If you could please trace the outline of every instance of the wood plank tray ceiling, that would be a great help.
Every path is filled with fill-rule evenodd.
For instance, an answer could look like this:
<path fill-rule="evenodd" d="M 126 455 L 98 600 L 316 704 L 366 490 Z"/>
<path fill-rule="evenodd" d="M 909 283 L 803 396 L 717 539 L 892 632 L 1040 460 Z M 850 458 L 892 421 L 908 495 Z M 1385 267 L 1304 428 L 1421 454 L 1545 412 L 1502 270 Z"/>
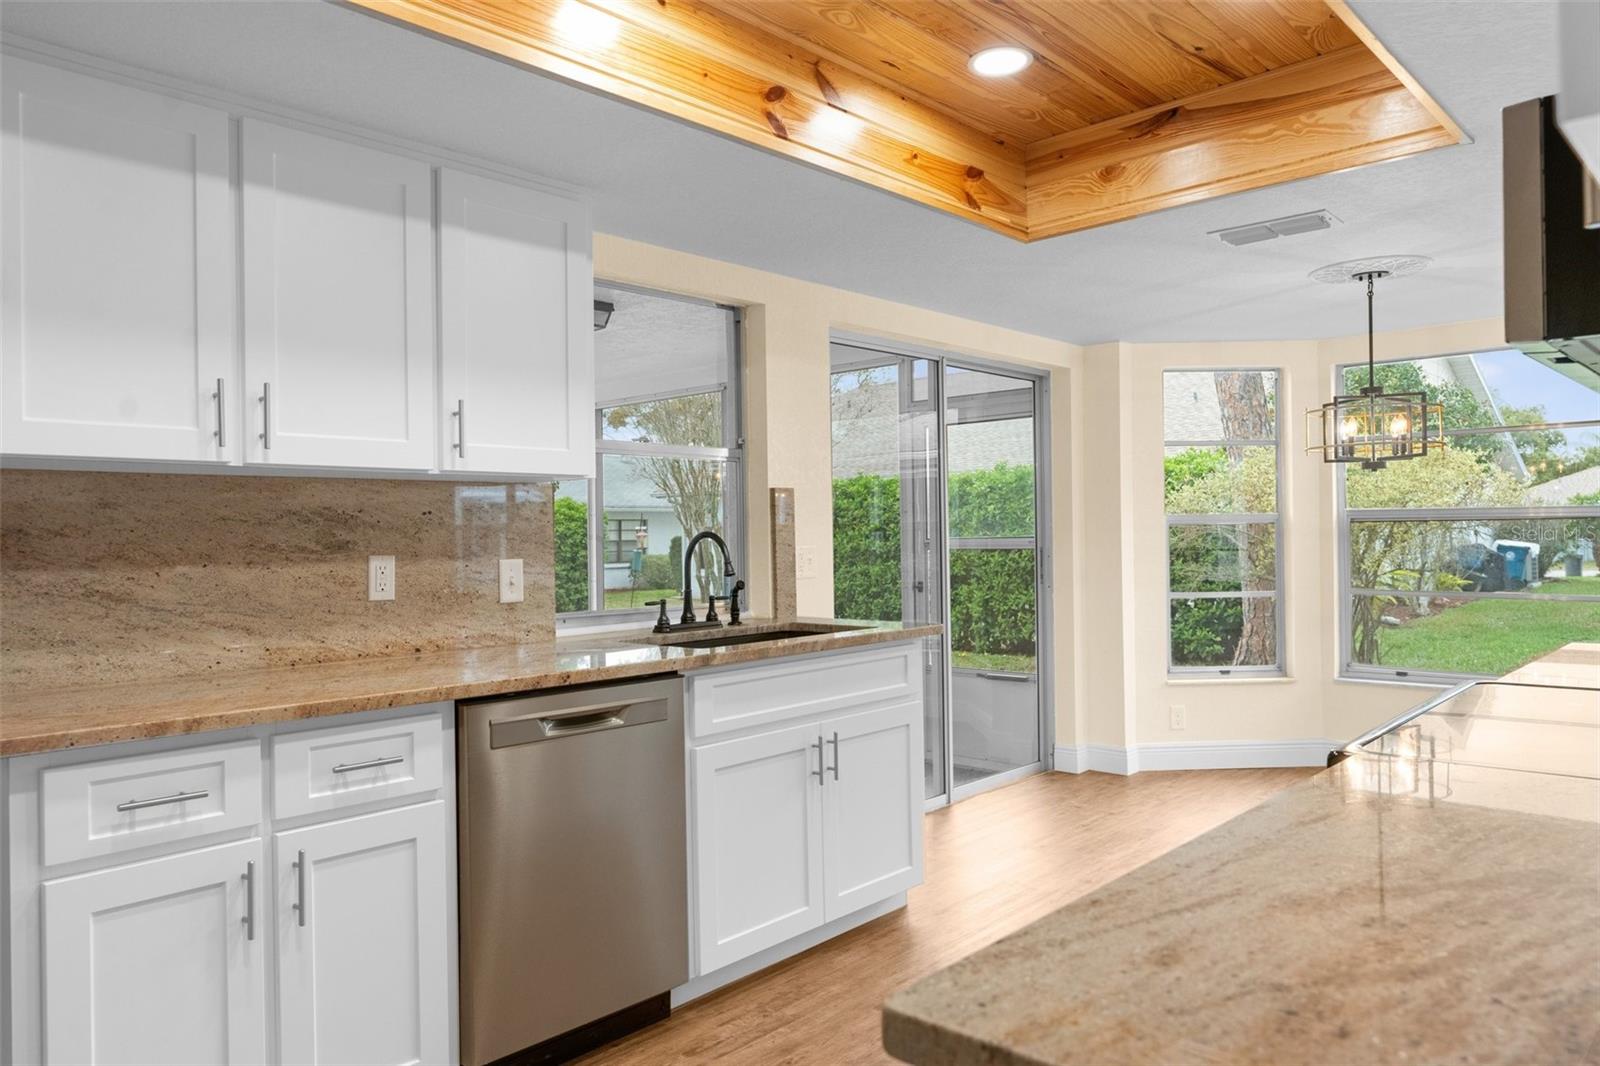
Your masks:
<path fill-rule="evenodd" d="M 353 5 L 400 23 L 836 172 L 1028 241 L 1055 236 L 1206 198 L 1394 158 L 1463 141 L 1462 132 L 1357 19 L 1342 0 L 348 0 Z M 1032 66 L 1012 77 L 983 79 L 968 71 L 971 54 L 1001 44 L 1020 45 L 1035 56 Z"/>

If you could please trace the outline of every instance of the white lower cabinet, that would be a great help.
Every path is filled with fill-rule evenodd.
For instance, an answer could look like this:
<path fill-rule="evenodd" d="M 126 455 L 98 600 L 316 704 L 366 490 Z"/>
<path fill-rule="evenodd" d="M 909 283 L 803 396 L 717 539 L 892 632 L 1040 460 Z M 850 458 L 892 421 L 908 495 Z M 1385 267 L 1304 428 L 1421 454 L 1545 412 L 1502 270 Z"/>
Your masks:
<path fill-rule="evenodd" d="M 700 972 L 709 972 L 820 925 L 824 913 L 822 850 L 822 785 L 819 779 L 820 738 L 816 726 L 807 724 L 707 746 L 694 751 L 695 872 L 699 893 Z"/>
<path fill-rule="evenodd" d="M 43 884 L 43 1062 L 59 1064 L 156 1063 L 175 1064 L 261 1063 L 266 1059 L 265 961 L 268 948 L 262 914 L 265 869 L 261 839 L 252 839 L 52 881 Z"/>
<path fill-rule="evenodd" d="M 277 833 L 274 842 L 277 905 L 280 1058 L 286 1063 L 441 1063 L 449 1060 L 447 1003 L 447 930 L 445 922 L 446 837 L 445 804 L 434 802 Z"/>
<path fill-rule="evenodd" d="M 824 742 L 831 756 L 823 789 L 825 898 L 824 917 L 828 922 L 918 884 L 922 878 L 923 771 L 920 731 L 921 703 L 893 706 L 825 721 L 822 725 Z"/>
<path fill-rule="evenodd" d="M 842 673 L 858 685 L 854 708 L 844 692 L 829 696 L 825 715 L 789 710 L 812 705 L 795 698 L 796 671 L 792 662 L 690 677 L 691 718 L 701 733 L 691 734 L 692 864 L 697 976 L 702 976 L 904 892 L 922 881 L 922 707 L 914 645 L 811 659 L 811 692 Z M 762 725 L 723 740 L 724 723 L 708 710 L 711 700 L 727 703 L 729 692 L 738 692 L 739 706 Z"/>
<path fill-rule="evenodd" d="M 440 703 L 324 728 L 264 727 L 219 743 L 157 742 L 15 757 L 3 767 L 8 922 L 9 1027 L 0 1024 L 0 1063 L 95 1064 L 435 1064 L 455 1061 L 454 852 L 453 705 Z M 344 809 L 306 809 L 306 788 L 323 782 L 319 767 L 332 760 L 333 789 L 352 798 Z M 284 793 L 263 804 L 263 781 L 276 781 Z"/>

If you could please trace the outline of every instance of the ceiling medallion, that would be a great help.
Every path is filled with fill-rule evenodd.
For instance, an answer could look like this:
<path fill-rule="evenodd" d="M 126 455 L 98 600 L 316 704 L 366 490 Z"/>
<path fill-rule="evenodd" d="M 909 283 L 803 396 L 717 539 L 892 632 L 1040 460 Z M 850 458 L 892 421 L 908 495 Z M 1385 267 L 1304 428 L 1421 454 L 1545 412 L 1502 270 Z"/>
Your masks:
<path fill-rule="evenodd" d="M 1388 392 L 1377 385 L 1375 372 L 1373 303 L 1376 280 L 1414 274 L 1432 261 L 1423 256 L 1382 256 L 1329 265 L 1312 272 L 1312 279 L 1330 283 L 1360 282 L 1367 286 L 1368 383 L 1355 394 L 1335 395 L 1331 401 L 1307 411 L 1307 452 L 1320 452 L 1325 463 L 1359 462 L 1364 470 L 1377 470 L 1392 462 L 1425 456 L 1430 448 L 1443 449 L 1443 405 L 1429 401 L 1425 392 Z M 1314 417 L 1320 422 L 1313 428 Z"/>

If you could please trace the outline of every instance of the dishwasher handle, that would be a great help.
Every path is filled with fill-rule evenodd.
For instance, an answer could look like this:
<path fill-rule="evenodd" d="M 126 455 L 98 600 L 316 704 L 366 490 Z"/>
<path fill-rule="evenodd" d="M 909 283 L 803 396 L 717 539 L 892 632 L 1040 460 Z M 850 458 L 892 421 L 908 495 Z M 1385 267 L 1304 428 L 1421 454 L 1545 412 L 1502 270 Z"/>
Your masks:
<path fill-rule="evenodd" d="M 642 700 L 583 706 L 554 711 L 539 712 L 490 722 L 490 749 L 495 749 L 666 721 L 669 713 L 669 701 L 662 697 Z"/>

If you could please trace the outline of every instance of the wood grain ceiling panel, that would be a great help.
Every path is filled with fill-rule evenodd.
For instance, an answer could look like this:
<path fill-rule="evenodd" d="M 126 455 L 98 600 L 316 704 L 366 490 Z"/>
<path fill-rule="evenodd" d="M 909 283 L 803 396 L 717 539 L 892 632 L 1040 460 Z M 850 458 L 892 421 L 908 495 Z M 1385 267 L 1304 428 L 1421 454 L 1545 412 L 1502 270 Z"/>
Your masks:
<path fill-rule="evenodd" d="M 1461 142 L 1459 130 L 1340 0 L 346 0 L 354 7 L 854 178 L 1024 240 L 1053 236 L 1184 203 Z M 980 79 L 966 68 L 972 53 L 997 44 L 1020 44 L 1036 57 L 1030 68 L 1011 78 Z"/>

